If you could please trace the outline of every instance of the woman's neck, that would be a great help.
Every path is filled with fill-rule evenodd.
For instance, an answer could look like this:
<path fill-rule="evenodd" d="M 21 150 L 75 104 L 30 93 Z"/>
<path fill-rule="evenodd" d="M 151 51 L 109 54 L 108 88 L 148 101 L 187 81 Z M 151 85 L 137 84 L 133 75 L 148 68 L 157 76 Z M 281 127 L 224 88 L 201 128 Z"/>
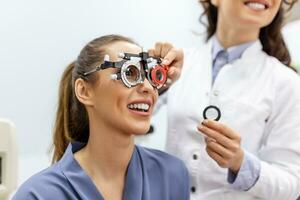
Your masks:
<path fill-rule="evenodd" d="M 120 133 L 115 129 L 109 128 L 102 126 L 99 122 L 94 125 L 90 125 L 90 136 L 87 145 L 82 149 L 75 154 L 75 158 L 86 172 L 91 178 L 95 184 L 98 189 L 106 199 L 121 199 L 125 183 L 126 174 L 127 168 L 131 158 L 134 151 L 134 139 L 132 135 Z"/>
<path fill-rule="evenodd" d="M 134 148 L 134 140 L 133 136 L 128 135 L 119 133 L 114 129 L 109 129 L 97 124 L 96 127 L 90 126 L 90 135 L 89 140 L 87 144 L 78 154 L 81 160 L 90 172 L 92 176 L 97 174 L 108 178 L 115 177 L 119 175 L 124 175 L 133 152 Z"/>
<path fill-rule="evenodd" d="M 103 129 L 101 132 L 94 133 L 90 132 L 90 138 L 85 148 L 82 149 L 82 155 L 84 159 L 89 171 L 90 171 L 91 175 L 101 176 L 105 178 L 108 178 L 125 175 L 126 170 L 134 150 L 134 146 L 133 137 L 127 137 L 126 139 L 124 135 L 117 134 L 110 132 L 103 133 Z"/>
<path fill-rule="evenodd" d="M 217 24 L 217 28 L 216 35 L 221 45 L 226 49 L 230 47 L 249 42 L 257 40 L 259 37 L 259 28 L 258 30 L 254 28 L 238 28 L 237 26 L 233 27 L 232 27 L 228 24 L 227 24 L 220 19 L 219 23 Z"/>

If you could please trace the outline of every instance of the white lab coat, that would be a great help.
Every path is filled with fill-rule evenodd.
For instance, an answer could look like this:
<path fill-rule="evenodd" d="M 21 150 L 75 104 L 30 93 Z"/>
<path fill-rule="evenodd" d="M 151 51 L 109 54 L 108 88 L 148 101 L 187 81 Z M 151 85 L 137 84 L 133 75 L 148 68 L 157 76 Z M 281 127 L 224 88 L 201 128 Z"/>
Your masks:
<path fill-rule="evenodd" d="M 296 73 L 282 64 L 276 59 L 263 52 L 261 43 L 257 41 L 244 52 L 241 58 L 230 64 L 225 65 L 220 71 L 212 88 L 212 74 L 211 41 L 200 48 L 185 51 L 184 65 L 180 79 L 162 96 L 158 104 L 167 103 L 168 128 L 166 148 L 168 152 L 177 156 L 183 160 L 188 167 L 191 177 L 191 185 L 196 187 L 195 192 L 191 192 L 191 199 L 198 200 L 246 200 L 250 199 L 295 200 L 300 194 L 300 79 Z M 259 158 L 261 165 L 260 177 L 254 186 L 248 191 L 235 191 L 227 181 L 227 170 L 220 167 L 208 155 L 205 150 L 204 136 L 198 132 L 196 127 L 203 119 L 202 113 L 205 107 L 212 104 L 219 107 L 222 113 L 221 121 L 236 131 L 241 135 L 243 149 Z"/>

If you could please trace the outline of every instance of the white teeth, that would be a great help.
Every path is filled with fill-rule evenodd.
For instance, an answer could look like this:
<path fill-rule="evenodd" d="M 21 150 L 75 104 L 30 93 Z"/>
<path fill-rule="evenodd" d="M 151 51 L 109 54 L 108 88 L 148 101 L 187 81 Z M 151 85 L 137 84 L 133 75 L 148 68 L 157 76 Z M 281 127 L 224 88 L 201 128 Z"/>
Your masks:
<path fill-rule="evenodd" d="M 254 2 L 250 2 L 246 3 L 247 6 L 252 9 L 257 10 L 265 10 L 266 9 L 266 5 L 260 3 Z"/>
<path fill-rule="evenodd" d="M 144 110 L 148 110 L 150 106 L 147 104 L 142 104 L 142 109 Z"/>
<path fill-rule="evenodd" d="M 131 104 L 127 106 L 131 109 L 136 109 L 141 110 L 148 111 L 148 110 L 150 107 L 150 105 L 142 103 L 138 103 L 140 104 Z"/>
<path fill-rule="evenodd" d="M 142 104 L 138 104 L 138 109 L 142 109 L 143 105 Z"/>

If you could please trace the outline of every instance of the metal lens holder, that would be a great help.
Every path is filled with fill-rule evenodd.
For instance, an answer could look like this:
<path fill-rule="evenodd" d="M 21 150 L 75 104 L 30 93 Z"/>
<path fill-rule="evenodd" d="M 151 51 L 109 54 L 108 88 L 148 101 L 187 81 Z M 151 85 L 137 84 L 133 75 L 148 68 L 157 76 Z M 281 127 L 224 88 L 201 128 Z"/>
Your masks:
<path fill-rule="evenodd" d="M 136 80 L 133 82 L 127 79 L 127 72 L 128 68 L 133 66 L 140 72 L 141 72 L 141 67 L 140 62 L 139 62 L 132 60 L 128 60 L 122 65 L 120 73 L 121 75 L 121 79 L 125 85 L 129 88 L 137 85 L 138 84 L 143 83 L 143 79 L 144 79 L 141 73 L 139 73 L 139 74 Z"/>
<path fill-rule="evenodd" d="M 147 78 L 152 86 L 158 89 L 162 87 L 166 83 L 167 79 L 168 66 L 161 64 L 161 58 L 152 57 L 146 52 L 142 52 L 138 54 L 124 53 L 119 53 L 119 57 L 123 59 L 123 60 L 117 62 L 113 62 L 109 61 L 109 57 L 107 54 L 104 59 L 104 63 L 89 71 L 82 74 L 85 77 L 93 73 L 102 69 L 113 68 L 119 68 L 120 72 L 111 75 L 111 78 L 117 80 L 121 79 L 125 86 L 129 88 L 137 85 L 138 84 L 143 83 L 144 79 Z M 128 68 L 134 66 L 139 72 L 139 74 L 134 82 L 128 80 L 127 76 Z"/>

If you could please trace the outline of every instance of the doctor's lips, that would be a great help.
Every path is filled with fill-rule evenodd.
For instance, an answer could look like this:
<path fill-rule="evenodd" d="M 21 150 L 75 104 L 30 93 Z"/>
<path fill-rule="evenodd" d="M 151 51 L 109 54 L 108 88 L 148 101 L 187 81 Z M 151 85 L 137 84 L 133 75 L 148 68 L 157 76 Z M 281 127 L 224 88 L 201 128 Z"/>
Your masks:
<path fill-rule="evenodd" d="M 151 100 L 137 100 L 133 102 L 132 102 L 126 106 L 130 109 L 130 110 L 140 112 L 142 114 L 146 114 L 146 115 L 150 114 L 150 108 L 151 108 L 153 104 Z"/>
<path fill-rule="evenodd" d="M 248 0 L 244 2 L 245 5 L 251 9 L 256 10 L 265 10 L 269 8 L 270 7 L 270 3 L 268 1 L 264 0 Z"/>

